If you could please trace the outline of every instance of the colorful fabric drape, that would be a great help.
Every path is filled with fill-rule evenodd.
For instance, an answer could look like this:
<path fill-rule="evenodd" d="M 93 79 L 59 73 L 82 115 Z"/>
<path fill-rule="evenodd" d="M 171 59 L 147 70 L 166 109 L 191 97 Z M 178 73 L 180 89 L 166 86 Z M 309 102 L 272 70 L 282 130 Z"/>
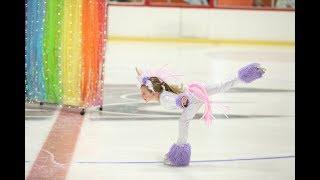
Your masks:
<path fill-rule="evenodd" d="M 81 22 L 82 18 L 81 11 L 82 7 L 81 6 L 81 0 L 64 0 L 64 14 L 63 19 L 64 21 L 62 31 L 62 41 L 61 48 L 62 50 L 61 55 L 62 79 L 62 83 L 64 91 L 63 96 L 63 102 L 67 104 L 76 105 L 80 103 L 80 81 L 82 74 L 81 70 L 82 60 L 81 48 L 82 42 L 82 33 Z"/>
<path fill-rule="evenodd" d="M 32 0 L 28 0 L 26 6 L 26 26 L 25 31 L 26 35 L 25 48 L 25 56 L 26 60 L 25 67 L 26 74 L 25 85 L 26 83 L 25 91 L 25 95 L 27 99 L 32 99 L 38 101 L 43 101 L 47 98 L 45 88 L 43 62 L 42 54 L 43 50 L 43 21 L 44 17 L 45 5 L 44 1 Z"/>
<path fill-rule="evenodd" d="M 106 5 L 107 1 L 103 0 L 27 0 L 26 5 L 26 44 L 25 49 L 26 79 L 25 83 L 26 89 L 26 101 L 45 102 L 59 104 L 85 107 L 102 105 L 103 75 L 103 68 L 106 40 Z"/>
<path fill-rule="evenodd" d="M 63 10 L 63 0 L 50 0 L 46 2 L 46 13 L 44 21 L 45 21 L 44 26 L 44 38 L 43 55 L 45 74 L 45 85 L 46 89 L 47 97 L 46 101 L 52 103 L 58 103 L 58 104 L 62 103 L 62 99 L 61 76 L 60 70 L 61 52 L 61 32 L 63 20 L 62 16 Z M 39 1 L 41 0 L 36 0 Z M 34 77 L 29 77 L 32 78 Z"/>
<path fill-rule="evenodd" d="M 105 1 L 103 0 L 98 0 L 94 1 L 88 0 L 83 0 L 83 24 L 82 28 L 83 32 L 83 44 L 82 49 L 84 64 L 82 67 L 83 72 L 82 81 L 82 101 L 92 104 L 97 105 L 102 103 L 102 89 L 103 91 L 102 83 L 96 83 L 96 81 L 103 81 L 103 68 L 98 68 L 103 66 L 101 59 L 104 55 L 105 39 L 106 35 L 105 31 L 106 23 L 106 18 L 105 14 L 106 10 Z M 99 71 L 92 71 L 89 69 L 99 69 Z"/>

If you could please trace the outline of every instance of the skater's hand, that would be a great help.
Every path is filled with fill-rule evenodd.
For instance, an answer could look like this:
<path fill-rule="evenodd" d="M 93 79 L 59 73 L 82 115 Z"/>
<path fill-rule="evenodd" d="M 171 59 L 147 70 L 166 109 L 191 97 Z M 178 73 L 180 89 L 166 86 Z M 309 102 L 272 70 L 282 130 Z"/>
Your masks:
<path fill-rule="evenodd" d="M 262 72 L 263 75 L 266 71 L 266 68 L 262 67 L 257 68 L 260 69 Z"/>
<path fill-rule="evenodd" d="M 181 106 L 183 107 L 187 107 L 189 103 L 189 101 L 187 97 L 185 96 L 184 95 L 181 99 Z"/>

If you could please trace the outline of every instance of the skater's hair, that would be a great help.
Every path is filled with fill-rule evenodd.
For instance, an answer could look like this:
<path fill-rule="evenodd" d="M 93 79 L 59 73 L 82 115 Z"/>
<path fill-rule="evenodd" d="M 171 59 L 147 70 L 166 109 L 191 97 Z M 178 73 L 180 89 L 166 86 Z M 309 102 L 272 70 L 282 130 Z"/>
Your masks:
<path fill-rule="evenodd" d="M 168 85 L 167 83 L 160 81 L 158 77 L 151 77 L 147 79 L 150 80 L 152 84 L 153 88 L 155 92 L 159 92 L 159 93 L 163 92 L 163 90 L 171 92 L 177 94 L 179 94 L 183 92 L 183 88 L 178 86 L 179 85 Z M 148 88 L 146 85 L 143 85 L 140 87 L 144 86 Z M 151 91 L 150 89 L 147 90 Z"/>

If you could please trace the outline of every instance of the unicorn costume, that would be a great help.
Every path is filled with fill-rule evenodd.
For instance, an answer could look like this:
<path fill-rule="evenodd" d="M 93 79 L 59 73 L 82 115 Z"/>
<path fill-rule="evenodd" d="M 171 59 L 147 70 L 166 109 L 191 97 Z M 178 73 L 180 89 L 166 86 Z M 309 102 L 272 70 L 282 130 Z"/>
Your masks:
<path fill-rule="evenodd" d="M 254 63 L 241 68 L 238 72 L 238 76 L 231 80 L 223 83 L 212 85 L 207 85 L 199 83 L 191 83 L 187 85 L 183 93 L 177 94 L 167 91 L 163 90 L 160 95 L 160 104 L 168 109 L 181 109 L 182 113 L 179 122 L 179 129 L 178 138 L 177 142 L 172 145 L 168 153 L 166 154 L 164 162 L 169 165 L 176 166 L 185 166 L 189 165 L 191 153 L 191 145 L 187 141 L 188 135 L 189 123 L 201 107 L 203 105 L 205 106 L 204 113 L 201 119 L 205 119 L 204 120 L 206 124 L 210 125 L 213 119 L 215 119 L 212 113 L 211 103 L 209 100 L 209 96 L 215 94 L 224 92 L 228 90 L 236 85 L 241 82 L 249 83 L 259 78 L 261 78 L 265 71 L 261 68 L 259 64 Z M 166 70 L 162 68 L 154 71 L 148 71 L 144 72 L 137 77 L 141 85 L 146 85 L 149 89 L 153 90 L 152 85 L 148 78 L 153 77 L 158 77 L 162 81 L 167 83 L 170 79 L 178 77 Z M 182 98 L 187 99 L 187 105 L 185 105 L 181 102 Z"/>

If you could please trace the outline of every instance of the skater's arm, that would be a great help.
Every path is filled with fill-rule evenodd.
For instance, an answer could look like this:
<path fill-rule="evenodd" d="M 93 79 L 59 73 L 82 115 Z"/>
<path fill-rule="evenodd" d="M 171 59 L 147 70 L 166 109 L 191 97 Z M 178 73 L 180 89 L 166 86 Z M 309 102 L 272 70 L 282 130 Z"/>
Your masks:
<path fill-rule="evenodd" d="M 241 82 L 248 83 L 250 83 L 262 77 L 262 76 L 265 72 L 265 68 L 263 68 L 257 63 L 252 63 L 241 68 L 238 72 L 238 76 L 235 78 L 226 82 L 214 85 L 208 85 L 206 88 L 209 96 L 210 95 L 223 92 L 224 92 L 230 89 L 236 85 Z"/>
<path fill-rule="evenodd" d="M 239 78 L 235 78 L 233 79 L 222 83 L 211 85 L 207 85 L 206 88 L 209 96 L 210 95 L 211 95 L 224 92 L 228 91 L 230 89 L 240 83 L 240 79 Z"/>

